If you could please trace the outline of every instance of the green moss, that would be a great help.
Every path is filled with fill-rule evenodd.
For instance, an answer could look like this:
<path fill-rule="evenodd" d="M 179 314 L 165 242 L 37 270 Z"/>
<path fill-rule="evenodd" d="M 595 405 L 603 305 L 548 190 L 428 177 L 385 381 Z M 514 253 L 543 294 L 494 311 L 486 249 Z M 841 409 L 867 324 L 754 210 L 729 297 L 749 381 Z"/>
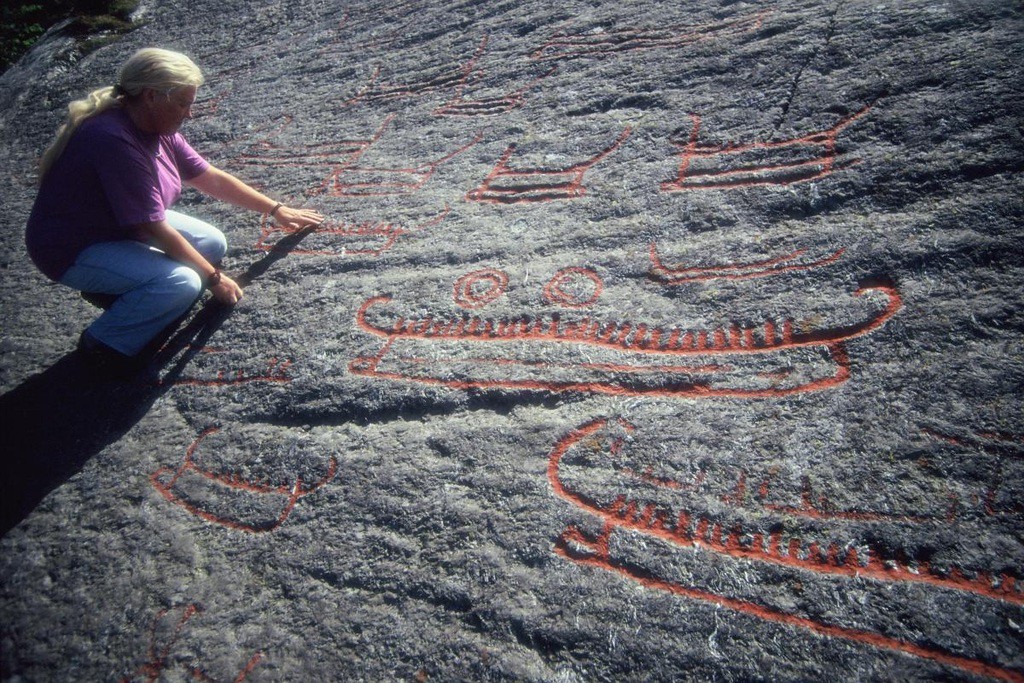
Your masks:
<path fill-rule="evenodd" d="M 138 0 L 49 0 L 45 2 L 18 2 L 5 4 L 0 10 L 0 71 L 5 70 L 25 53 L 45 32 L 50 27 L 66 19 L 73 19 L 66 32 L 78 39 L 78 49 L 85 53 L 116 40 L 121 35 L 136 27 L 130 17 L 138 5 Z"/>

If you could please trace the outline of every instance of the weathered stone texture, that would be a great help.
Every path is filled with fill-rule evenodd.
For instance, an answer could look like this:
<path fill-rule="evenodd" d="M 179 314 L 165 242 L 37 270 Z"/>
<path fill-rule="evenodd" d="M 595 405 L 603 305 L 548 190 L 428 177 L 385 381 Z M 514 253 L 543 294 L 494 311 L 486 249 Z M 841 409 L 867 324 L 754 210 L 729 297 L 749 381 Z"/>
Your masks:
<path fill-rule="evenodd" d="M 143 4 L 143 27 L 81 60 L 54 38 L 0 79 L 3 331 L 0 385 L 8 455 L 29 508 L 0 542 L 0 665 L 5 680 L 627 680 L 1024 680 L 1024 456 L 1021 239 L 1024 214 L 1024 13 L 1019 2 L 373 2 L 154 1 Z M 192 54 L 208 75 L 185 135 L 213 162 L 283 200 L 320 209 L 330 220 L 312 234 L 287 234 L 258 217 L 188 193 L 180 206 L 222 227 L 232 242 L 226 269 L 246 282 L 246 298 L 230 312 L 202 302 L 160 355 L 155 376 L 121 384 L 91 380 L 70 350 L 96 311 L 33 270 L 20 237 L 34 193 L 33 165 L 71 98 L 108 82 L 131 51 L 153 43 Z"/>

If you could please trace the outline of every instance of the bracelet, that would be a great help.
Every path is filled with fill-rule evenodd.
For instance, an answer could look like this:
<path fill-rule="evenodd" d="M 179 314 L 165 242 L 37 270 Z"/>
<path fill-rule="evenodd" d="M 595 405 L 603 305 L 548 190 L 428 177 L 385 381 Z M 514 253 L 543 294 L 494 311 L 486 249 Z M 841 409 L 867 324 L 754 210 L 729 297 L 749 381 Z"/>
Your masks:
<path fill-rule="evenodd" d="M 269 216 L 274 216 L 274 215 L 278 209 L 280 209 L 283 205 L 282 203 L 278 202 L 268 213 Z"/>
<path fill-rule="evenodd" d="M 206 285 L 208 289 L 212 289 L 213 287 L 218 285 L 221 281 L 222 274 L 220 270 L 215 268 L 214 272 L 211 274 L 207 280 Z"/>

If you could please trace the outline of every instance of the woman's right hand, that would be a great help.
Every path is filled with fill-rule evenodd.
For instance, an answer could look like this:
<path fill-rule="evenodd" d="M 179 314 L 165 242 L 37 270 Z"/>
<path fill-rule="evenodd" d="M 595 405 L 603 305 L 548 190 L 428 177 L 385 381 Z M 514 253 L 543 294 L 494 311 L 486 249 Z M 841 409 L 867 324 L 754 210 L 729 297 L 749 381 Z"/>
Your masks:
<path fill-rule="evenodd" d="M 234 305 L 242 298 L 243 292 L 239 285 L 228 276 L 221 274 L 219 282 L 210 288 L 211 293 L 218 302 L 228 305 Z"/>
<path fill-rule="evenodd" d="M 315 211 L 306 209 L 293 209 L 284 205 L 277 207 L 273 215 L 278 224 L 286 228 L 297 229 L 310 226 L 319 225 L 325 220 L 324 216 Z"/>

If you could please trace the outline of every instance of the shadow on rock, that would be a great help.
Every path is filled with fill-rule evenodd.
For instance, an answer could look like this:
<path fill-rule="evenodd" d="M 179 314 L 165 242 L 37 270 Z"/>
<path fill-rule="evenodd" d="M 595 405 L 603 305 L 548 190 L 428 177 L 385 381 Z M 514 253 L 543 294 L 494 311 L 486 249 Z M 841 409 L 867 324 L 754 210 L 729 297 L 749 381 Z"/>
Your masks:
<path fill-rule="evenodd" d="M 118 379 L 95 367 L 80 352 L 72 352 L 47 369 L 0 397 L 0 413 L 3 417 L 6 449 L 0 459 L 0 536 L 4 535 L 31 513 L 46 495 L 79 472 L 89 459 L 120 438 L 146 415 L 156 400 L 174 383 L 200 348 L 229 317 L 231 309 L 208 299 L 184 327 L 168 329 L 169 336 L 157 341 L 160 347 L 145 370 L 133 377 Z M 295 247 L 301 239 L 312 232 L 311 228 L 291 235 L 236 279 L 243 286 L 250 283 Z"/>
<path fill-rule="evenodd" d="M 229 316 L 231 310 L 211 301 L 206 302 L 187 324 L 167 339 L 145 369 L 132 376 L 115 376 L 107 369 L 95 367 L 82 352 L 72 352 L 47 369 L 0 397 L 0 415 L 4 415 L 6 450 L 0 461 L 0 535 L 4 535 L 27 516 L 47 494 L 78 472 L 89 459 L 120 438 L 146 415 L 156 400 L 171 386 L 195 354 L 192 350 L 211 336 Z"/>
<path fill-rule="evenodd" d="M 64 357 L 51 367 L 0 397 L 0 414 L 4 415 L 6 448 L 0 464 L 0 534 L 4 534 L 28 515 L 49 492 L 78 472 L 91 457 L 119 438 L 144 416 L 163 389 L 151 382 L 137 381 L 118 382 L 102 376 L 76 351 Z"/>

